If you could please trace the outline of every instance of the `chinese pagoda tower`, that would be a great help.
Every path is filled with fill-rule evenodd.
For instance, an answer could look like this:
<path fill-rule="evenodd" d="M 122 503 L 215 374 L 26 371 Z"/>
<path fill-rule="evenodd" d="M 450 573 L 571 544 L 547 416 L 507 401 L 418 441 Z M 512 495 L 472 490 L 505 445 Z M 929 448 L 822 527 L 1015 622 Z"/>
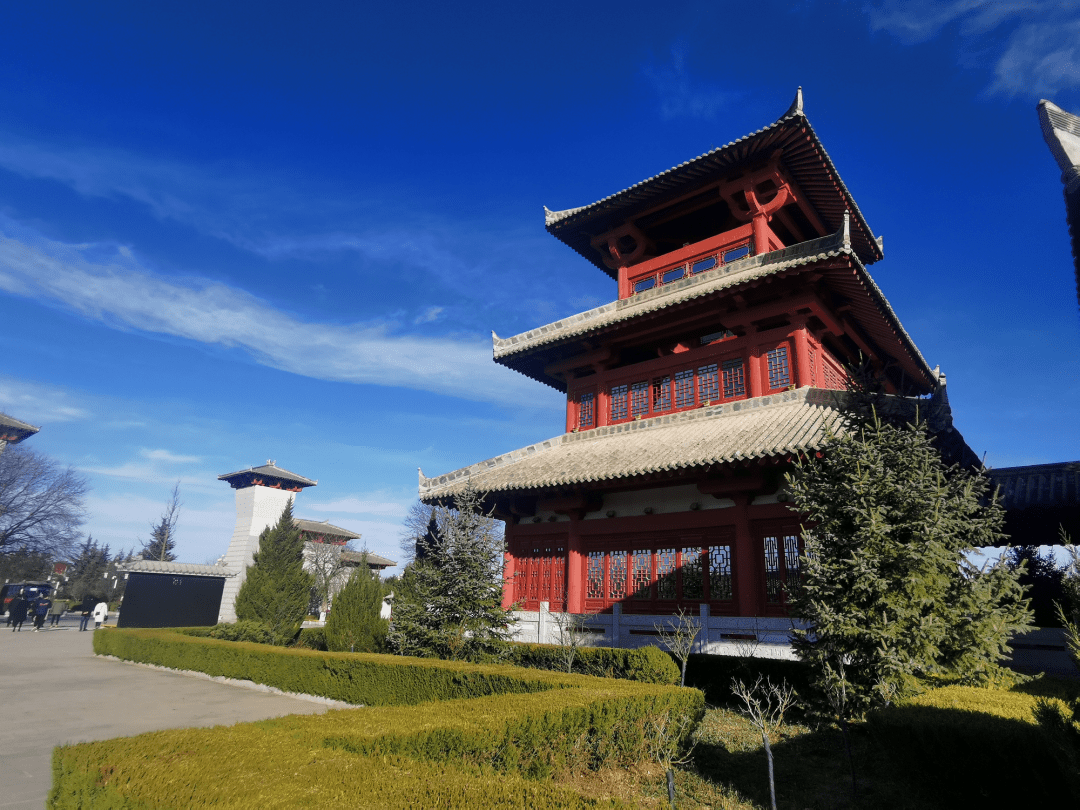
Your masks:
<path fill-rule="evenodd" d="M 305 488 L 315 486 L 317 482 L 278 467 L 272 459 L 264 465 L 217 476 L 218 480 L 227 481 L 235 491 L 236 521 L 233 535 L 226 553 L 218 562 L 236 574 L 226 580 L 221 602 L 219 622 L 236 622 L 235 599 L 246 576 L 247 569 L 253 562 L 253 554 L 259 550 L 259 538 L 263 530 L 277 523 L 289 501 Z"/>
<path fill-rule="evenodd" d="M 504 606 L 515 607 L 520 640 L 552 641 L 551 613 L 589 614 L 596 642 L 620 647 L 655 642 L 654 623 L 682 608 L 702 617 L 699 651 L 724 652 L 725 645 L 764 642 L 768 654 L 783 655 L 791 625 L 786 608 L 786 586 L 799 578 L 800 518 L 786 503 L 782 477 L 798 455 L 817 451 L 841 409 L 849 364 L 869 363 L 898 407 L 918 406 L 934 432 L 949 435 L 966 461 L 974 456 L 953 427 L 942 374 L 930 368 L 865 268 L 883 257 L 882 240 L 875 237 L 804 113 L 801 88 L 789 110 L 773 124 L 592 204 L 545 214 L 546 230 L 616 282 L 618 298 L 610 303 L 512 337 L 493 336 L 494 361 L 567 394 L 565 434 L 432 479 L 420 474 L 420 499 L 448 505 L 469 484 L 506 525 Z"/>

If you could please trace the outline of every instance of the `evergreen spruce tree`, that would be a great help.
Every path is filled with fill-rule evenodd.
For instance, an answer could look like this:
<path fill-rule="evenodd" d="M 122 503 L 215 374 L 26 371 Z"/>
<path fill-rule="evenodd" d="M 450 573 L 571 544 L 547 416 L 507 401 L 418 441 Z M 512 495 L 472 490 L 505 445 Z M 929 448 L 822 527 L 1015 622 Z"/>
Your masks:
<path fill-rule="evenodd" d="M 390 641 L 395 650 L 403 654 L 433 656 L 454 659 L 476 659 L 498 654 L 509 635 L 509 613 L 502 608 L 502 584 L 503 546 L 494 521 L 482 512 L 480 495 L 470 487 L 456 497 L 456 510 L 444 510 L 439 520 L 431 519 L 426 537 L 419 538 L 416 559 L 404 570 L 395 592 Z"/>
<path fill-rule="evenodd" d="M 273 644 L 283 644 L 296 637 L 299 632 L 309 601 L 313 578 L 304 570 L 303 543 L 300 531 L 293 520 L 292 502 L 290 498 L 277 524 L 264 530 L 259 537 L 259 548 L 236 597 L 235 610 L 238 619 L 258 622 L 268 627 Z"/>
<path fill-rule="evenodd" d="M 944 466 L 924 424 L 896 425 L 881 421 L 872 410 L 868 416 L 851 418 L 843 435 L 832 435 L 819 457 L 803 462 L 788 479 L 795 506 L 805 515 L 802 583 L 793 596 L 792 613 L 809 624 L 793 642 L 798 656 L 811 665 L 819 695 L 842 723 L 910 688 L 918 677 L 944 675 L 979 681 L 995 672 L 1011 633 L 1025 629 L 1030 617 L 1017 576 L 1004 562 L 980 568 L 971 563 L 968 553 L 1002 541 L 1003 509 L 993 500 L 987 502 L 988 483 L 984 474 Z"/>
<path fill-rule="evenodd" d="M 384 593 L 382 585 L 367 563 L 367 555 L 364 551 L 359 567 L 354 570 L 349 580 L 335 597 L 325 628 L 326 647 L 331 651 L 372 652 L 381 652 L 385 650 L 388 622 L 380 617 Z"/>
<path fill-rule="evenodd" d="M 179 481 L 172 491 L 170 499 L 162 516 L 157 523 L 152 524 L 150 538 L 145 544 L 140 553 L 140 557 L 145 560 L 162 561 L 175 561 L 175 530 L 179 515 L 181 503 L 179 499 Z"/>

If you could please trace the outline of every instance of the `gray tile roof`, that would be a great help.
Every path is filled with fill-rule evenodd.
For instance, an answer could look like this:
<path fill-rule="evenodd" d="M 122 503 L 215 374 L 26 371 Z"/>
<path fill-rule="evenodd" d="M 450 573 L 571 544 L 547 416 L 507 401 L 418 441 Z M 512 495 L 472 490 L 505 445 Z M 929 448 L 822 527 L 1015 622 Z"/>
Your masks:
<path fill-rule="evenodd" d="M 366 556 L 369 566 L 380 567 L 393 567 L 397 565 L 396 562 L 372 553 L 368 552 Z M 343 561 L 359 564 L 363 557 L 363 552 L 346 551 L 341 554 Z"/>
<path fill-rule="evenodd" d="M 1074 509 L 1080 508 L 1080 461 L 991 469 L 987 474 L 997 490 L 1000 503 L 1007 511 L 1040 506 L 1068 506 Z"/>
<path fill-rule="evenodd" d="M 273 461 L 269 461 L 264 465 L 217 476 L 219 480 L 229 480 L 248 475 L 273 478 L 283 481 L 300 484 L 304 486 L 315 486 L 317 482 L 278 467 Z"/>
<path fill-rule="evenodd" d="M 539 348 L 604 330 L 635 318 L 696 299 L 715 294 L 766 278 L 776 277 L 822 261 L 840 257 L 850 260 L 855 270 L 855 279 L 846 279 L 845 284 L 862 288 L 848 291 L 857 318 L 885 351 L 903 361 L 905 353 L 910 359 L 908 373 L 927 382 L 934 378 L 933 372 L 876 283 L 865 269 L 852 249 L 848 219 L 837 233 L 764 254 L 745 258 L 705 273 L 646 291 L 508 338 L 501 338 L 492 332 L 494 360 L 550 385 L 554 383 L 529 367 L 519 367 L 514 358 Z"/>
<path fill-rule="evenodd" d="M 868 264 L 881 258 L 881 247 L 804 113 L 801 86 L 791 107 L 777 121 L 755 132 L 711 150 L 591 204 L 558 211 L 545 210 L 545 225 L 548 231 L 572 247 L 580 254 L 614 277 L 615 272 L 603 265 L 597 252 L 589 249 L 589 239 L 573 231 L 575 226 L 603 216 L 625 217 L 640 209 L 654 207 L 665 199 L 686 193 L 686 189 L 702 184 L 726 171 L 779 149 L 783 149 L 783 162 L 828 227 L 837 227 L 845 209 L 854 215 L 855 247 L 861 259 Z"/>
<path fill-rule="evenodd" d="M 38 432 L 39 428 L 30 424 L 14 418 L 0 412 L 0 440 L 4 440 L 13 443 L 20 441 Z"/>
<path fill-rule="evenodd" d="M 1078 297 L 1080 301 L 1080 117 L 1067 112 L 1051 102 L 1042 99 L 1037 106 L 1043 136 L 1061 171 L 1067 218 L 1071 238 Z"/>
<path fill-rule="evenodd" d="M 419 473 L 420 500 L 431 501 L 458 493 L 469 481 L 479 491 L 491 493 L 546 488 L 629 478 L 656 472 L 791 454 L 819 447 L 826 436 L 826 426 L 837 419 L 843 393 L 811 388 L 804 389 L 563 435 L 430 479 Z"/>
<path fill-rule="evenodd" d="M 361 535 L 346 529 L 329 524 L 327 521 L 316 521 L 298 518 L 294 518 L 294 521 L 301 530 L 307 532 L 314 534 L 335 536 L 347 539 L 358 539 Z"/>
<path fill-rule="evenodd" d="M 237 575 L 236 571 L 223 566 L 163 561 L 141 560 L 133 560 L 117 566 L 119 571 L 130 573 L 147 573 L 213 577 L 231 577 Z"/>

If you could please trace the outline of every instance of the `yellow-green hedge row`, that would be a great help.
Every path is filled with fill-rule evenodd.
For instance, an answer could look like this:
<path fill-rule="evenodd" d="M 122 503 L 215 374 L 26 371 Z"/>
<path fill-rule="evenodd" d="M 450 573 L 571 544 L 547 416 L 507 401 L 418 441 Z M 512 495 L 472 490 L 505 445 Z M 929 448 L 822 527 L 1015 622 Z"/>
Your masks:
<path fill-rule="evenodd" d="M 520 688 L 506 694 L 412 705 L 397 705 L 330 712 L 320 716 L 295 716 L 226 728 L 178 730 L 58 748 L 54 755 L 54 784 L 49 806 L 58 810 L 79 807 L 290 807 L 313 804 L 358 807 L 582 807 L 614 805 L 589 801 L 567 790 L 525 779 L 565 768 L 589 768 L 639 759 L 653 752 L 655 723 L 663 717 L 694 720 L 704 711 L 703 696 L 698 690 L 517 669 L 425 661 L 421 663 L 465 676 L 480 673 L 490 688 L 540 677 L 548 692 L 528 692 Z M 354 656 L 372 665 L 395 671 L 402 661 L 391 656 Z M 150 646 L 142 650 L 145 660 L 153 650 L 194 650 L 190 647 Z M 167 632 L 127 631 L 147 642 Z M 220 643 L 206 639 L 193 639 L 213 649 Z M 111 631 L 100 636 L 118 636 L 124 631 Z"/>
<path fill-rule="evenodd" d="M 251 681 L 291 692 L 315 695 L 359 705 L 408 705 L 434 700 L 477 697 L 485 695 L 540 692 L 569 685 L 575 676 L 503 665 L 478 665 L 429 659 L 371 654 L 334 653 L 195 637 L 164 629 L 110 629 L 94 634 L 94 652 L 131 661 Z"/>
<path fill-rule="evenodd" d="M 1016 806 L 1077 806 L 1080 795 L 1076 795 L 1075 782 L 1065 771 L 1045 730 L 1040 727 L 1034 716 L 1037 697 L 1016 691 L 953 685 L 929 691 L 898 705 L 874 712 L 869 717 L 870 726 L 884 746 L 938 796 L 971 805 L 997 803 Z"/>

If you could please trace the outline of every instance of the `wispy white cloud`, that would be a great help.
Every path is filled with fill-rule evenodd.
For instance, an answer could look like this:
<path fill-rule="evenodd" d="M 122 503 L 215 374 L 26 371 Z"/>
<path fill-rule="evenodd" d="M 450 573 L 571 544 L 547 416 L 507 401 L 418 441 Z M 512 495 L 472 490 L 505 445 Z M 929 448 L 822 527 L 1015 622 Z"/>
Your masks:
<path fill-rule="evenodd" d="M 445 308 L 438 306 L 432 306 L 419 315 L 414 319 L 413 323 L 417 325 L 425 323 L 430 323 L 438 320 Z"/>
<path fill-rule="evenodd" d="M 888 32 L 908 45 L 933 39 L 950 25 L 957 25 L 965 49 L 961 57 L 964 64 L 991 68 L 994 78 L 986 90 L 1009 97 L 1049 95 L 1080 87 L 1080 0 L 954 0 L 945 3 L 932 0 L 887 0 L 865 7 L 871 30 Z"/>
<path fill-rule="evenodd" d="M 659 65 L 651 64 L 643 67 L 642 72 L 658 98 L 662 119 L 688 118 L 693 119 L 712 119 L 726 107 L 738 100 L 741 94 L 709 85 L 693 76 L 687 68 L 687 46 L 683 43 L 677 43 L 671 47 L 669 63 Z"/>
<path fill-rule="evenodd" d="M 390 517 L 404 517 L 408 511 L 408 504 L 394 500 L 388 500 L 377 492 L 371 495 L 351 496 L 325 502 L 305 502 L 302 508 L 319 512 L 332 513 L 378 515 Z"/>
<path fill-rule="evenodd" d="M 385 323 L 325 324 L 307 321 L 275 308 L 245 291 L 197 277 L 176 281 L 159 278 L 133 259 L 103 245 L 84 250 L 44 237 L 9 219 L 0 217 L 0 290 L 59 306 L 114 327 L 179 337 L 205 344 L 242 349 L 261 365 L 317 379 L 417 389 L 473 400 L 536 405 L 535 384 L 492 364 L 490 343 L 484 338 L 442 338 L 393 333 Z"/>
<path fill-rule="evenodd" d="M 152 461 L 159 461 L 172 464 L 182 464 L 195 463 L 201 461 L 201 457 L 196 456 L 176 454 L 166 449 L 144 449 L 140 451 L 142 456 Z"/>
<path fill-rule="evenodd" d="M 58 422 L 78 421 L 89 418 L 90 413 L 84 405 L 76 403 L 70 393 L 57 387 L 6 377 L 0 377 L 0 410 L 15 418 L 40 426 Z"/>
<path fill-rule="evenodd" d="M 165 504 L 165 494 L 159 499 L 127 493 L 103 496 L 92 493 L 85 501 L 89 518 L 85 527 L 98 543 L 107 543 L 113 552 L 139 547 L 148 537 L 151 524 L 160 518 Z M 201 563 L 219 557 L 227 551 L 235 521 L 235 511 L 228 502 L 209 500 L 193 506 L 185 505 L 181 507 L 176 534 L 177 545 L 176 552 L 180 561 Z"/>

